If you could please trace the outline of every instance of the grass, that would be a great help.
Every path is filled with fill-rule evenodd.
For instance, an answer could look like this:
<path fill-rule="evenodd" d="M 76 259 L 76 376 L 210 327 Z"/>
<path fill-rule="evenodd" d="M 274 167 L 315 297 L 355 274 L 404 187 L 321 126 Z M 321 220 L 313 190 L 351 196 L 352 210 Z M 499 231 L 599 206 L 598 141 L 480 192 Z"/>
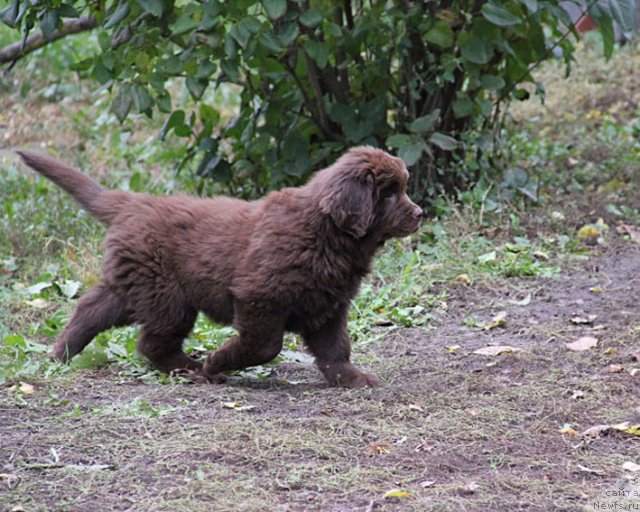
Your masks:
<path fill-rule="evenodd" d="M 593 425 L 617 422 L 633 416 L 637 392 L 638 293 L 634 285 L 640 254 L 635 244 L 616 232 L 616 224 L 639 225 L 638 170 L 638 107 L 621 108 L 625 101 L 636 101 L 630 70 L 640 57 L 629 47 L 605 65 L 583 47 L 570 87 L 561 87 L 553 65 L 542 71 L 548 91 L 546 106 L 526 104 L 515 109 L 507 139 L 514 163 L 527 177 L 479 184 L 454 201 L 440 200 L 438 212 L 414 237 L 386 244 L 352 308 L 350 326 L 356 363 L 383 377 L 383 387 L 373 390 L 327 389 L 294 335 L 286 338 L 286 350 L 273 364 L 239 373 L 222 386 L 189 385 L 151 370 L 135 352 L 136 328 L 116 329 L 102 334 L 69 367 L 49 362 L 44 355 L 68 318 L 78 296 L 94 283 L 99 275 L 102 229 L 54 186 L 24 170 L 13 156 L 0 149 L 0 450 L 0 504 L 30 510 L 305 510 L 584 510 L 621 484 L 633 487 L 633 473 L 622 469 L 622 463 L 637 461 L 638 439 L 616 433 L 591 439 L 559 433 L 565 423 L 580 432 Z M 15 93 L 0 98 L 4 112 L 18 113 L 23 126 L 11 126 L 9 147 L 43 141 L 60 156 L 79 165 L 109 186 L 163 193 L 200 187 L 187 173 L 176 176 L 170 168 L 181 152 L 171 141 L 160 145 L 153 137 L 161 120 L 135 119 L 121 130 L 102 110 L 103 96 L 80 82 L 78 98 Z M 196 356 L 213 349 L 233 333 L 200 317 L 184 347 Z M 599 337 L 597 349 L 570 353 L 563 344 L 584 335 Z M 473 353 L 486 345 L 511 345 L 523 351 L 491 358 Z M 16 81 L 32 80 L 30 90 L 47 89 L 45 74 L 28 79 L 29 67 L 17 73 Z M 578 230 L 587 223 L 600 226 L 597 238 L 579 239 Z M 532 179 L 537 182 L 537 204 L 519 189 Z M 572 325 L 571 316 L 597 314 L 594 325 Z M 504 326 L 488 328 L 499 311 L 506 314 Z"/>

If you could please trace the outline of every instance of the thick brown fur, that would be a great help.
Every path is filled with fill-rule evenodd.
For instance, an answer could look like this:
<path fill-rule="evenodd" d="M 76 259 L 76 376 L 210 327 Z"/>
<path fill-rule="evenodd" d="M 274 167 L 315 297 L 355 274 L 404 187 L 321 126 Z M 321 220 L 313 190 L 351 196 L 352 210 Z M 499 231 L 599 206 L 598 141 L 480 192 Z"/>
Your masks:
<path fill-rule="evenodd" d="M 406 196 L 408 173 L 402 160 L 377 149 L 359 146 L 348 151 L 331 166 L 319 172 L 304 187 L 283 189 L 253 203 L 226 197 L 203 199 L 186 196 L 162 197 L 104 189 L 82 173 L 50 157 L 24 151 L 17 152 L 28 165 L 63 188 L 108 228 L 101 282 L 81 298 L 70 321 L 57 340 L 51 356 L 65 362 L 80 352 L 98 333 L 109 328 L 136 323 L 143 326 L 137 348 L 157 368 L 166 372 L 178 370 L 204 375 L 210 381 L 223 380 L 222 373 L 268 362 L 280 353 L 284 331 L 300 333 L 329 384 L 349 387 L 376 386 L 378 379 L 355 368 L 350 362 L 350 342 L 347 331 L 348 307 L 363 277 L 369 272 L 374 253 L 388 238 L 408 236 L 419 227 L 423 211 Z M 240 333 L 207 356 L 203 364 L 187 356 L 182 349 L 183 340 L 190 333 L 199 310 L 218 323 L 233 324 Z"/>

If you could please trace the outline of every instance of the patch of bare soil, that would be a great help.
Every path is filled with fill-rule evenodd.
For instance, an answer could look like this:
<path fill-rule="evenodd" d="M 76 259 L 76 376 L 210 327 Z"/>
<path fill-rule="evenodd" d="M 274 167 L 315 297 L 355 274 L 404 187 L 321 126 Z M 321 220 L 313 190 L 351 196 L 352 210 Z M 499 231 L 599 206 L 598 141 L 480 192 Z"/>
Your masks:
<path fill-rule="evenodd" d="M 381 389 L 345 390 L 326 388 L 314 367 L 282 363 L 268 380 L 234 379 L 227 385 L 148 385 L 113 367 L 75 373 L 73 380 L 44 381 L 19 405 L 4 388 L 0 405 L 0 510 L 139 511 L 263 511 L 594 510 L 597 503 L 639 506 L 640 474 L 623 468 L 624 462 L 640 463 L 640 437 L 613 430 L 589 437 L 576 435 L 595 425 L 638 420 L 639 395 L 640 322 L 638 318 L 640 251 L 630 244 L 616 242 L 576 270 L 556 280 L 510 280 L 509 288 L 492 288 L 486 284 L 451 288 L 448 312 L 428 328 L 391 330 L 381 343 L 359 348 L 355 360 L 383 378 Z M 583 335 L 598 338 L 597 347 L 573 353 L 566 345 Z M 473 351 L 491 345 L 506 345 L 523 350 L 489 357 Z M 483 329 L 501 311 L 507 312 L 503 327 Z M 477 319 L 477 326 L 466 326 L 470 317 Z"/>

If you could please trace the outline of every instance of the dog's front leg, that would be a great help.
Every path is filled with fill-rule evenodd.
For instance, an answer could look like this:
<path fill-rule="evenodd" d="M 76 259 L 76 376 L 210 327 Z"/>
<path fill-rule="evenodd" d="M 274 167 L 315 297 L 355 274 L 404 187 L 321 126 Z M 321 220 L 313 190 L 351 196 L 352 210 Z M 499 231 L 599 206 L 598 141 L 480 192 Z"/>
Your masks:
<path fill-rule="evenodd" d="M 350 362 L 351 346 L 347 328 L 348 304 L 341 305 L 335 316 L 319 329 L 308 329 L 302 334 L 309 349 L 316 358 L 316 364 L 327 380 L 330 385 L 351 388 L 366 387 L 364 386 L 375 387 L 379 386 L 379 379 L 373 375 L 360 371 Z"/>
<path fill-rule="evenodd" d="M 235 325 L 239 332 L 239 336 L 232 337 L 219 348 L 208 354 L 203 367 L 203 374 L 210 382 L 220 382 L 223 372 L 237 370 L 270 362 L 280 353 L 283 344 L 284 320 L 279 312 L 268 312 L 243 304 L 236 303 L 234 308 L 235 316 Z"/>

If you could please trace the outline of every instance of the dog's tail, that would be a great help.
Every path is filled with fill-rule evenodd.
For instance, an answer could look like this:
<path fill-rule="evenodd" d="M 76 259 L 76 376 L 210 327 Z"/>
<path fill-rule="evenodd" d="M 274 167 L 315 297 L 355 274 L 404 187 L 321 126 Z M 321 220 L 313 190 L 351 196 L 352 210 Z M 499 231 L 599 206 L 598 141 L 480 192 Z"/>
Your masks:
<path fill-rule="evenodd" d="M 105 225 L 109 225 L 115 213 L 109 208 L 105 209 L 104 201 L 100 201 L 101 197 L 110 192 L 101 187 L 98 183 L 78 170 L 60 161 L 48 156 L 28 151 L 20 150 L 16 152 L 28 166 L 52 181 L 68 193 L 84 208 Z"/>

